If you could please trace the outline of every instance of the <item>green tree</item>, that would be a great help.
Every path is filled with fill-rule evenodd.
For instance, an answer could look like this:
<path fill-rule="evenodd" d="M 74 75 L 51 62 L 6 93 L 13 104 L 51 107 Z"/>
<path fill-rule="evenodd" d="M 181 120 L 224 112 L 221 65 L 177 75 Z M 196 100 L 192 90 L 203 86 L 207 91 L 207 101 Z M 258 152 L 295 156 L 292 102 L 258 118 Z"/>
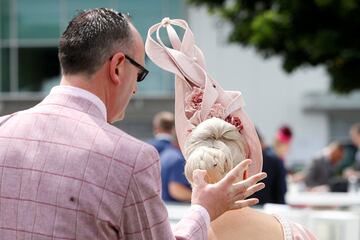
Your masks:
<path fill-rule="evenodd" d="M 310 66 L 325 65 L 330 76 L 332 89 L 336 91 L 346 93 L 360 88 L 360 0 L 230 0 L 189 0 L 190 3 L 197 5 L 206 5 L 212 13 L 218 14 L 232 25 L 232 31 L 229 37 L 229 41 L 239 43 L 246 46 L 253 46 L 265 57 L 277 55 L 283 57 L 283 67 L 286 72 L 291 72 L 302 66 Z"/>

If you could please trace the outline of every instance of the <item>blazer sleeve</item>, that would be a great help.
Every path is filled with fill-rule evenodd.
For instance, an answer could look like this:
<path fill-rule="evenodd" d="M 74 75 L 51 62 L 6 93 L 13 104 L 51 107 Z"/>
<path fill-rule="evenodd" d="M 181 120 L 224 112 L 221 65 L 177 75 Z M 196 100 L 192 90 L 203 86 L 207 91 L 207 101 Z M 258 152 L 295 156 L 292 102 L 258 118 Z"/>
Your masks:
<path fill-rule="evenodd" d="M 121 229 L 120 238 L 129 239 L 154 239 L 158 240 L 181 239 L 207 239 L 207 227 L 204 219 L 199 212 L 192 210 L 177 224 L 173 231 L 169 223 L 167 210 L 161 198 L 160 162 L 158 154 L 154 148 L 146 144 L 144 144 L 138 154 L 125 199 L 122 218 L 120 223 Z"/>

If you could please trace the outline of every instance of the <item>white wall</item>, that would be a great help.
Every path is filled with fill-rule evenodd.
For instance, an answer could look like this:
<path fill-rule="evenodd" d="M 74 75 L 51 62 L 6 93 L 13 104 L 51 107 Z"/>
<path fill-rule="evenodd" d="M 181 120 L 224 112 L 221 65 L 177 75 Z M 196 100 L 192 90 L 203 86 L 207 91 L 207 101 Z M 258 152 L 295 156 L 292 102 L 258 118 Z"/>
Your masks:
<path fill-rule="evenodd" d="M 208 72 L 221 84 L 224 89 L 241 91 L 245 99 L 247 112 L 263 134 L 266 142 L 271 143 L 277 127 L 285 122 L 294 128 L 294 139 L 291 151 L 288 157 L 288 163 L 300 161 L 307 161 L 313 154 L 327 143 L 328 131 L 328 124 L 325 114 L 304 113 L 302 106 L 302 100 L 305 93 L 312 92 L 327 92 L 329 85 L 328 78 L 323 68 L 308 68 L 299 70 L 290 75 L 286 74 L 281 67 L 281 59 L 276 57 L 265 60 L 252 49 L 242 47 L 234 44 L 230 45 L 226 41 L 226 35 L 229 30 L 229 26 L 223 23 L 219 25 L 219 19 L 213 16 L 209 16 L 204 8 L 190 8 L 188 14 L 189 23 L 194 33 L 196 43 L 204 53 Z"/>

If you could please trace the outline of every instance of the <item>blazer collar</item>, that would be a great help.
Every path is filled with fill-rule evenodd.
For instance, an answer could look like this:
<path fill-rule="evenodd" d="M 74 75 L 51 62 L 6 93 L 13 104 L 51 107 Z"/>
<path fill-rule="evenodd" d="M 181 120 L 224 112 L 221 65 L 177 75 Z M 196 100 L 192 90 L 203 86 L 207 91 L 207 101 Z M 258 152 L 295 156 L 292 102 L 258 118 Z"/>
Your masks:
<path fill-rule="evenodd" d="M 75 109 L 106 121 L 107 119 L 107 114 L 105 104 L 95 95 L 85 90 L 79 88 L 68 86 L 57 86 L 52 89 L 50 93 L 40 104 L 43 105 L 60 105 L 69 108 Z"/>

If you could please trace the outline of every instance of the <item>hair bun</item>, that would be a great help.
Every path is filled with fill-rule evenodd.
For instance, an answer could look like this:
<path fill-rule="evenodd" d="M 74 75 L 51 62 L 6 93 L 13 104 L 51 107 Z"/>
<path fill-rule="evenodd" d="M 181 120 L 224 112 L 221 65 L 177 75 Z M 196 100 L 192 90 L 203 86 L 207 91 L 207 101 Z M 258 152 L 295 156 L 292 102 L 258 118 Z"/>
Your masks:
<path fill-rule="evenodd" d="M 186 162 L 185 169 L 185 175 L 190 182 L 192 182 L 192 172 L 196 169 L 206 170 L 211 179 L 221 179 L 226 173 L 232 169 L 232 165 L 231 154 L 230 149 L 222 148 L 222 150 L 206 146 L 202 146 L 195 149 L 189 156 Z"/>
<path fill-rule="evenodd" d="M 189 181 L 192 182 L 192 172 L 196 169 L 206 170 L 212 181 L 218 181 L 229 171 L 236 165 L 245 158 L 246 152 L 246 145 L 243 140 L 241 135 L 236 127 L 229 123 L 218 118 L 211 118 L 200 123 L 190 134 L 185 144 L 185 157 L 186 161 L 185 170 L 185 174 Z"/>

